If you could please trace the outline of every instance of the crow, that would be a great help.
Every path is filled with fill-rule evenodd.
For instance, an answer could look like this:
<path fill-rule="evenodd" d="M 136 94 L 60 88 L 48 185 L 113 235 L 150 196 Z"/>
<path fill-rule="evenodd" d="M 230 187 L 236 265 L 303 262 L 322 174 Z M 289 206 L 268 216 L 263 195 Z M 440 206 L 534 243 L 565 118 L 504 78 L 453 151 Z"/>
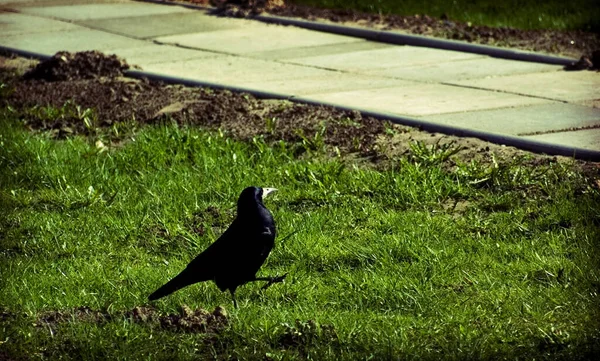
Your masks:
<path fill-rule="evenodd" d="M 251 186 L 242 190 L 237 203 L 237 216 L 227 230 L 213 243 L 188 264 L 184 270 L 149 296 L 149 300 L 152 301 L 168 295 L 182 288 L 195 283 L 212 280 L 222 292 L 229 290 L 235 307 L 237 308 L 235 292 L 238 287 L 247 283 L 257 281 L 269 281 L 263 288 L 264 289 L 275 283 L 283 281 L 287 275 L 272 277 L 256 277 L 256 273 L 263 264 L 274 246 L 276 231 L 275 222 L 271 213 L 263 204 L 263 198 L 277 189 Z"/>

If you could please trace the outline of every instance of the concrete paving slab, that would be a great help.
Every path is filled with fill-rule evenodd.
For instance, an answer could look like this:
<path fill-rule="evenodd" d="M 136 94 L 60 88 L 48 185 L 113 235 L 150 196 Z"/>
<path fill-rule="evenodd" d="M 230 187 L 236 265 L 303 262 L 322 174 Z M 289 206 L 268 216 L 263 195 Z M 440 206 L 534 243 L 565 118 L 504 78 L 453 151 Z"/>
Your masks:
<path fill-rule="evenodd" d="M 443 50 L 425 48 L 404 46 L 393 46 L 380 49 L 364 51 L 359 51 L 337 55 L 329 55 L 288 59 L 287 61 L 291 63 L 315 66 L 354 72 L 365 71 L 371 71 L 380 69 L 433 64 L 444 62 L 452 62 L 460 60 L 482 58 L 483 56 L 472 54 Z"/>
<path fill-rule="evenodd" d="M 394 46 L 296 28 L 265 24 L 245 19 L 218 18 L 178 6 L 168 6 L 120 0 L 0 0 L 0 7 L 7 4 L 25 14 L 0 15 L 0 44 L 50 55 L 59 50 L 79 51 L 95 49 L 125 57 L 130 63 L 142 65 L 147 71 L 246 88 L 283 93 L 341 105 L 422 118 L 431 121 L 500 133 L 520 135 L 546 132 L 528 137 L 555 143 L 600 150 L 600 110 L 596 108 L 600 86 L 600 74 L 591 72 L 563 72 L 552 66 L 488 58 L 481 55 L 409 46 Z M 142 38 L 183 45 L 201 50 L 187 49 L 138 40 Z M 590 127 L 595 129 L 565 132 L 564 129 Z M 571 103 L 558 102 L 550 99 L 560 99 Z"/>
<path fill-rule="evenodd" d="M 0 37 L 4 37 L 18 35 L 36 33 L 42 33 L 58 31 L 63 31 L 76 29 L 79 28 L 75 25 L 61 21 L 23 14 L 6 12 L 7 13 L 0 13 Z"/>
<path fill-rule="evenodd" d="M 4 37 L 0 37 L 0 45 L 16 48 L 48 55 L 52 55 L 58 51 L 64 50 L 73 52 L 91 50 L 109 51 L 112 49 L 140 47 L 148 45 L 148 42 L 132 39 L 118 35 L 110 34 L 104 32 L 88 29 L 80 28 L 75 30 L 56 32 L 48 32 Z"/>
<path fill-rule="evenodd" d="M 122 58 L 126 59 L 130 65 L 140 65 L 144 70 L 146 66 L 151 64 L 166 63 L 202 58 L 218 56 L 216 53 L 196 50 L 191 50 L 168 45 L 152 44 L 133 48 L 125 48 L 113 49 L 113 52 Z"/>
<path fill-rule="evenodd" d="M 563 71 L 561 72 L 556 72 L 506 76 L 502 77 L 483 79 L 469 80 L 454 82 L 456 84 L 494 90 L 498 90 L 520 94 L 543 97 L 571 102 L 597 98 L 600 91 L 600 73 L 591 71 L 577 71 L 569 72 Z"/>
<path fill-rule="evenodd" d="M 205 32 L 219 30 L 232 29 L 241 27 L 245 23 L 228 18 L 219 18 L 205 14 L 204 12 L 196 11 L 197 12 L 181 13 L 182 12 L 155 15 L 126 17 L 107 19 L 87 20 L 80 22 L 83 25 L 96 29 L 105 30 L 114 33 L 125 34 L 131 37 L 140 38 L 153 38 L 157 37 L 200 32 Z"/>
<path fill-rule="evenodd" d="M 336 54 L 342 54 L 359 51 L 379 49 L 392 47 L 387 44 L 363 40 L 358 38 L 356 38 L 348 42 L 304 47 L 300 47 L 248 53 L 248 56 L 256 58 L 281 60 L 285 59 L 327 55 Z"/>
<path fill-rule="evenodd" d="M 409 86 L 419 84 L 415 82 L 390 78 L 335 72 L 328 72 L 327 74 L 314 77 L 309 77 L 297 79 L 290 81 L 286 79 L 254 82 L 248 83 L 248 87 L 252 88 L 298 96 L 303 96 L 308 94 L 336 92 L 353 90 L 379 88 Z"/>
<path fill-rule="evenodd" d="M 221 55 L 219 56 L 201 59 L 168 63 L 152 64 L 145 67 L 145 70 L 152 72 L 157 72 L 169 75 L 196 79 L 204 81 L 222 83 L 235 86 L 246 87 L 251 83 L 276 80 L 287 81 L 309 77 L 324 77 L 329 75 L 330 71 L 307 67 L 273 62 L 257 59 L 251 59 L 237 56 Z"/>
<path fill-rule="evenodd" d="M 590 129 L 574 131 L 553 133 L 530 136 L 524 138 L 548 142 L 551 143 L 593 150 L 600 150 L 600 128 L 595 129 Z"/>
<path fill-rule="evenodd" d="M 198 49 L 219 51 L 234 54 L 243 54 L 275 50 L 350 42 L 356 40 L 354 38 L 312 31 L 298 28 L 264 24 L 242 19 L 236 21 L 244 22 L 243 27 L 236 29 L 183 35 L 157 38 L 156 40 L 165 43 L 177 44 Z"/>
<path fill-rule="evenodd" d="M 27 14 L 73 21 L 126 17 L 156 15 L 161 14 L 194 12 L 194 10 L 189 9 L 179 6 L 169 6 L 138 2 L 126 2 L 122 3 L 109 3 L 74 5 L 54 6 L 26 7 L 20 8 L 20 11 Z"/>
<path fill-rule="evenodd" d="M 600 109 L 593 108 L 577 105 L 554 102 L 552 103 L 522 107 L 487 110 L 474 112 L 456 113 L 437 115 L 430 115 L 426 117 L 428 121 L 474 129 L 479 129 L 490 132 L 517 135 L 539 133 L 600 125 Z"/>
<path fill-rule="evenodd" d="M 485 78 L 506 75 L 522 74 L 557 71 L 562 71 L 562 66 L 519 61 L 505 61 L 507 60 L 488 57 L 469 59 L 450 62 L 443 62 L 424 65 L 395 67 L 366 72 L 369 74 L 415 80 L 435 82 L 445 82 L 468 79 Z"/>
<path fill-rule="evenodd" d="M 488 91 L 435 84 L 419 84 L 419 85 L 343 92 L 322 94 L 311 94 L 306 97 L 316 100 L 328 102 L 346 106 L 358 107 L 371 110 L 411 116 L 424 116 L 428 115 L 489 109 L 548 103 L 551 101 L 541 99 Z"/>

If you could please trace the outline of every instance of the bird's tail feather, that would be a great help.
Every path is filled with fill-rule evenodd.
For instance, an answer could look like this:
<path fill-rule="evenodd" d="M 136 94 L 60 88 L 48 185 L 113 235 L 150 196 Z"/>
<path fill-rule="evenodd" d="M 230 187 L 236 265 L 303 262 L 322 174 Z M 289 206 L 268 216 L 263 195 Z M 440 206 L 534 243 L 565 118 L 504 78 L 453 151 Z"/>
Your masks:
<path fill-rule="evenodd" d="M 148 297 L 150 301 L 158 299 L 168 295 L 174 292 L 195 282 L 191 281 L 185 271 L 184 271 L 159 288 Z"/>

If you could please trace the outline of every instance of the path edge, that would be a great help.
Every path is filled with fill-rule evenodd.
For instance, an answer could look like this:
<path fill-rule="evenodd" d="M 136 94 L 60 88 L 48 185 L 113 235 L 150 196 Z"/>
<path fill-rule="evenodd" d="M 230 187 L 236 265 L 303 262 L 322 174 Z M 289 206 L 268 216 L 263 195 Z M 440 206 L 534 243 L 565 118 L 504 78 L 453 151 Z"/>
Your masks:
<path fill-rule="evenodd" d="M 146 79 L 171 84 L 180 84 L 195 87 L 206 87 L 231 91 L 235 92 L 252 94 L 258 98 L 288 100 L 293 102 L 319 106 L 326 106 L 345 111 L 357 111 L 366 117 L 372 117 L 379 120 L 387 120 L 397 124 L 413 127 L 426 131 L 462 137 L 472 137 L 500 145 L 511 146 L 525 150 L 543 154 L 564 156 L 582 160 L 600 162 L 600 151 L 568 146 L 503 134 L 495 133 L 435 123 L 425 120 L 389 113 L 373 111 L 356 107 L 350 107 L 332 103 L 319 101 L 305 97 L 298 97 L 276 92 L 269 92 L 256 89 L 240 87 L 219 83 L 215 83 L 180 77 L 171 76 L 139 70 L 127 70 L 124 75 L 131 78 Z M 0 45 L 0 53 L 7 54 L 13 54 L 30 58 L 45 60 L 51 57 L 50 55 L 12 48 Z"/>
<path fill-rule="evenodd" d="M 463 52 L 489 56 L 495 58 L 566 66 L 576 63 L 577 59 L 499 47 L 470 43 L 461 41 L 429 37 L 421 35 L 403 34 L 390 31 L 378 30 L 306 20 L 270 15 L 255 15 L 245 19 L 256 20 L 266 23 L 297 27 L 312 30 L 368 40 L 382 43 L 398 45 L 405 45 Z M 181 6 L 187 8 L 201 10 L 212 10 L 216 8 L 166 0 L 133 0 L 143 2 L 173 6 Z"/>

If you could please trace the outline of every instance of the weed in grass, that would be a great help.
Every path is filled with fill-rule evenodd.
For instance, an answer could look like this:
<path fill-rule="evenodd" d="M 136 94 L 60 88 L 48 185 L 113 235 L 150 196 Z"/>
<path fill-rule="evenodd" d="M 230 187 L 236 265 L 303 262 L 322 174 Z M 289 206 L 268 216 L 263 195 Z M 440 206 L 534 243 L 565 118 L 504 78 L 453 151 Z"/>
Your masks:
<path fill-rule="evenodd" d="M 392 122 L 384 121 L 383 124 L 384 124 L 385 134 L 386 134 L 390 136 L 395 136 L 393 135 L 397 134 L 399 127 L 393 123 Z"/>
<path fill-rule="evenodd" d="M 447 143 L 439 145 L 439 141 L 432 145 L 428 146 L 422 141 L 417 141 L 410 144 L 411 153 L 414 160 L 427 165 L 433 165 L 440 164 L 448 160 L 452 156 L 460 151 L 460 147 L 455 145 L 454 142 Z"/>
<path fill-rule="evenodd" d="M 268 134 L 273 135 L 275 134 L 275 131 L 277 127 L 277 123 L 278 121 L 277 117 L 268 117 L 265 119 L 266 125 L 266 130 Z"/>
<path fill-rule="evenodd" d="M 67 118 L 75 118 L 83 122 L 87 129 L 91 128 L 97 117 L 92 109 L 84 109 L 70 101 L 66 101 L 63 106 L 58 108 L 50 106 L 37 106 L 30 109 L 26 112 L 26 115 L 32 116 L 44 121 L 50 121 L 63 120 Z"/>
<path fill-rule="evenodd" d="M 60 138 L 65 137 L 66 134 L 71 134 L 75 131 L 70 127 L 62 124 L 72 124 L 76 127 L 84 129 L 86 134 L 91 135 L 95 135 L 98 130 L 97 128 L 99 123 L 97 113 L 92 109 L 88 108 L 84 108 L 70 101 L 66 101 L 61 107 L 45 106 L 35 106 L 25 110 L 22 116 L 26 119 L 33 119 L 44 124 L 48 124 L 47 127 L 53 129 L 54 134 Z"/>
<path fill-rule="evenodd" d="M 304 151 L 311 153 L 323 153 L 326 147 L 324 139 L 324 134 L 326 133 L 327 127 L 324 122 L 319 129 L 312 136 L 305 134 L 304 129 L 297 129 L 295 133 L 301 140 L 301 145 Z"/>
<path fill-rule="evenodd" d="M 278 344 L 284 349 L 291 348 L 296 348 L 305 356 L 310 353 L 310 349 L 315 347 L 317 343 L 321 343 L 330 347 L 339 347 L 339 339 L 332 325 L 319 325 L 313 320 L 304 321 L 296 320 L 294 325 L 292 326 L 286 323 L 282 324 L 283 328 L 278 340 Z"/>

